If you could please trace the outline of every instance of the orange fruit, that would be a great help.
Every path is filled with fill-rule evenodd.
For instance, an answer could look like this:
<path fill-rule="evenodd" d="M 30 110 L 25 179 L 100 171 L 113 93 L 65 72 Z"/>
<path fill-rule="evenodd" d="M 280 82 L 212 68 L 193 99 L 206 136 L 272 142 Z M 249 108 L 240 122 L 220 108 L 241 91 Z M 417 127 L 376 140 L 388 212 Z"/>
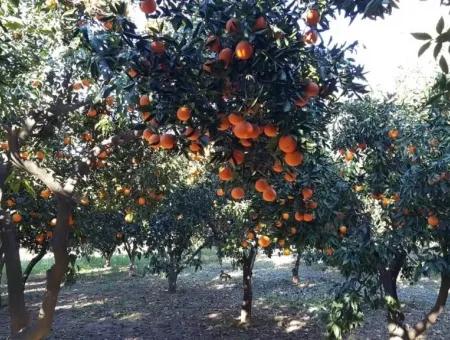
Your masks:
<path fill-rule="evenodd" d="M 263 200 L 268 202 L 272 202 L 276 200 L 277 196 L 277 194 L 275 190 L 272 186 L 268 186 L 268 187 L 263 193 Z"/>
<path fill-rule="evenodd" d="M 6 203 L 6 206 L 10 208 L 15 206 L 16 204 L 15 200 L 14 198 L 11 198 L 7 199 L 5 203 Z"/>
<path fill-rule="evenodd" d="M 86 142 L 89 142 L 93 140 L 91 133 L 86 131 L 87 132 L 83 132 L 81 138 L 82 136 L 82 140 Z"/>
<path fill-rule="evenodd" d="M 150 105 L 151 102 L 148 95 L 142 95 L 141 97 L 140 95 L 139 101 L 139 105 L 142 106 L 146 106 Z"/>
<path fill-rule="evenodd" d="M 36 153 L 36 157 L 39 161 L 43 161 L 45 157 L 45 153 L 43 151 L 39 151 Z"/>
<path fill-rule="evenodd" d="M 225 193 L 223 189 L 222 188 L 218 188 L 216 192 L 217 196 L 221 197 L 225 195 Z"/>
<path fill-rule="evenodd" d="M 432 215 L 428 217 L 427 221 L 430 226 L 434 227 L 438 226 L 440 222 L 438 217 L 434 215 Z"/>
<path fill-rule="evenodd" d="M 144 0 L 140 2 L 140 10 L 146 14 L 150 14 L 155 12 L 157 8 L 156 1 L 154 0 Z"/>
<path fill-rule="evenodd" d="M 304 200 L 308 200 L 312 198 L 313 194 L 313 190 L 310 188 L 303 188 L 301 192 L 302 194 L 302 196 Z"/>
<path fill-rule="evenodd" d="M 85 196 L 80 199 L 80 203 L 84 206 L 88 206 L 90 202 L 89 203 L 89 198 Z"/>
<path fill-rule="evenodd" d="M 252 230 L 251 230 L 247 232 L 246 236 L 247 240 L 254 240 L 256 235 L 255 234 Z"/>
<path fill-rule="evenodd" d="M 144 206 L 146 203 L 146 199 L 143 197 L 139 197 L 137 200 L 137 204 L 140 206 Z"/>
<path fill-rule="evenodd" d="M 278 133 L 278 129 L 275 125 L 269 124 L 265 126 L 263 131 L 266 136 L 270 138 L 276 137 Z"/>
<path fill-rule="evenodd" d="M 338 230 L 339 230 L 339 234 L 341 234 L 343 236 L 347 234 L 348 228 L 346 226 L 342 225 L 343 226 L 340 226 Z"/>
<path fill-rule="evenodd" d="M 305 93 L 307 97 L 314 97 L 318 95 L 320 91 L 320 89 L 318 85 L 314 82 L 310 82 L 306 85 L 305 92 Z"/>
<path fill-rule="evenodd" d="M 255 183 L 255 188 L 258 192 L 262 193 L 269 188 L 269 185 L 266 179 L 260 178 L 262 179 L 258 179 Z"/>
<path fill-rule="evenodd" d="M 303 154 L 297 151 L 295 151 L 291 153 L 286 153 L 284 157 L 285 163 L 291 166 L 298 166 L 302 164 L 304 159 Z"/>
<path fill-rule="evenodd" d="M 244 161 L 245 156 L 243 152 L 239 150 L 233 150 L 232 157 L 232 162 L 237 165 L 241 165 Z"/>
<path fill-rule="evenodd" d="M 202 148 L 200 144 L 196 142 L 191 142 L 191 144 L 189 146 L 190 151 L 194 153 L 200 152 Z"/>
<path fill-rule="evenodd" d="M 177 117 L 179 120 L 184 122 L 190 119 L 191 117 L 191 109 L 185 106 L 181 106 L 177 111 Z"/>
<path fill-rule="evenodd" d="M 290 235 L 294 235 L 297 234 L 297 228 L 295 227 L 291 227 L 290 230 Z"/>
<path fill-rule="evenodd" d="M 318 36 L 317 31 L 313 30 L 308 30 L 310 31 L 306 32 L 303 38 L 304 42 L 308 44 L 314 44 L 317 42 Z"/>
<path fill-rule="evenodd" d="M 319 23 L 320 19 L 320 15 L 317 9 L 311 9 L 307 12 L 306 17 L 306 23 L 310 26 L 315 26 Z"/>
<path fill-rule="evenodd" d="M 36 235 L 35 240 L 36 243 L 40 245 L 42 245 L 44 243 L 45 239 L 45 235 L 43 233 L 39 233 L 41 234 Z"/>
<path fill-rule="evenodd" d="M 163 54 L 165 51 L 166 50 L 164 42 L 160 41 L 153 41 L 150 47 L 152 52 L 156 54 Z"/>
<path fill-rule="evenodd" d="M 284 179 L 288 182 L 294 182 L 296 179 L 297 175 L 293 173 L 289 172 L 286 172 L 285 176 L 284 174 Z"/>
<path fill-rule="evenodd" d="M 12 216 L 12 221 L 15 223 L 20 223 L 22 220 L 23 219 L 20 213 L 14 213 Z"/>
<path fill-rule="evenodd" d="M 146 129 L 143 131 L 142 138 L 147 141 L 155 134 L 150 130 L 150 129 Z"/>
<path fill-rule="evenodd" d="M 249 137 L 253 131 L 253 126 L 251 123 L 244 121 L 241 122 L 234 126 L 233 131 L 234 135 L 238 138 L 242 139 L 246 139 L 249 138 Z"/>
<path fill-rule="evenodd" d="M 275 160 L 275 161 L 272 167 L 272 170 L 277 173 L 281 173 L 283 170 L 283 168 L 281 162 L 279 160 Z"/>
<path fill-rule="evenodd" d="M 399 130 L 395 129 L 391 129 L 390 131 L 389 129 L 388 135 L 390 139 L 394 140 L 398 138 L 399 136 Z"/>
<path fill-rule="evenodd" d="M 193 141 L 195 141 L 199 139 L 201 132 L 199 129 L 195 129 L 195 130 L 191 128 L 187 128 L 185 132 L 185 134 L 188 140 Z"/>
<path fill-rule="evenodd" d="M 282 219 L 284 220 L 288 220 L 289 218 L 289 213 L 288 212 L 284 212 L 283 214 L 282 212 Z"/>
<path fill-rule="evenodd" d="M 168 150 L 173 148 L 175 146 L 176 140 L 175 136 L 170 134 L 164 134 L 160 136 L 160 146 L 164 149 Z"/>
<path fill-rule="evenodd" d="M 294 217 L 296 221 L 301 222 L 304 220 L 304 216 L 303 213 L 297 211 L 294 216 Z"/>
<path fill-rule="evenodd" d="M 231 190 L 231 197 L 235 200 L 242 200 L 244 198 L 245 194 L 245 192 L 243 188 L 241 187 L 236 187 Z"/>
<path fill-rule="evenodd" d="M 303 216 L 303 220 L 306 222 L 310 222 L 314 220 L 314 218 L 313 214 L 309 213 L 305 213 Z"/>
<path fill-rule="evenodd" d="M 219 169 L 219 179 L 223 181 L 228 181 L 232 180 L 233 176 L 233 172 L 231 168 L 227 167 L 226 167 Z"/>
<path fill-rule="evenodd" d="M 132 68 L 130 68 L 127 72 L 127 73 L 131 78 L 135 78 L 138 74 L 138 71 L 136 69 Z"/>
<path fill-rule="evenodd" d="M 293 136 L 289 135 L 285 135 L 280 138 L 278 144 L 278 148 L 282 151 L 286 153 L 290 153 L 294 152 L 297 148 L 297 144 L 296 140 Z"/>
<path fill-rule="evenodd" d="M 228 115 L 228 119 L 229 123 L 233 125 L 234 126 L 244 121 L 244 119 L 240 114 L 236 113 L 230 113 L 232 114 Z"/>
<path fill-rule="evenodd" d="M 243 146 L 247 148 L 251 147 L 252 145 L 251 141 L 247 139 L 240 139 L 239 143 Z"/>
<path fill-rule="evenodd" d="M 220 121 L 218 126 L 218 130 L 221 131 L 226 131 L 231 125 L 228 118 L 226 117 L 222 117 Z"/>
<path fill-rule="evenodd" d="M 236 18 L 232 18 L 228 20 L 226 24 L 226 28 L 225 28 L 228 33 L 235 33 L 239 31 L 239 23 Z"/>
<path fill-rule="evenodd" d="M 248 248 L 249 244 L 248 241 L 244 240 L 241 242 L 242 249 L 243 248 Z"/>
<path fill-rule="evenodd" d="M 270 246 L 271 244 L 271 240 L 268 236 L 264 235 L 261 235 L 258 239 L 258 245 L 262 248 L 266 248 Z"/>
<path fill-rule="evenodd" d="M 46 188 L 48 189 L 45 189 L 40 192 L 40 196 L 44 199 L 48 199 L 51 195 L 51 193 L 50 189 Z"/>
<path fill-rule="evenodd" d="M 220 38 L 214 35 L 210 35 L 212 36 L 209 36 L 205 44 L 208 49 L 216 53 L 219 53 L 221 48 Z"/>
<path fill-rule="evenodd" d="M 155 146 L 155 147 L 159 145 L 160 140 L 160 136 L 156 134 L 152 134 L 147 140 L 147 142 L 148 142 L 150 146 Z"/>
<path fill-rule="evenodd" d="M 247 41 L 241 41 L 236 45 L 235 52 L 236 58 L 240 60 L 247 60 L 251 58 L 254 52 L 254 49 L 252 45 Z"/>
<path fill-rule="evenodd" d="M 253 29 L 253 31 L 257 31 L 262 30 L 267 28 L 267 22 L 264 16 L 261 16 L 256 19 Z"/>
<path fill-rule="evenodd" d="M 106 151 L 104 150 L 103 150 L 97 155 L 97 159 L 98 158 L 101 160 L 103 160 L 107 158 L 107 156 L 108 156 Z"/>
<path fill-rule="evenodd" d="M 316 209 L 318 207 L 318 203 L 314 201 L 308 201 L 310 202 L 306 202 L 306 208 L 311 209 Z"/>
<path fill-rule="evenodd" d="M 345 153 L 345 160 L 348 162 L 352 161 L 354 158 L 354 154 L 351 150 L 347 150 Z"/>
<path fill-rule="evenodd" d="M 223 61 L 225 68 L 228 68 L 232 60 L 233 56 L 233 50 L 229 48 L 225 48 L 221 50 L 218 56 L 218 60 Z"/>
<path fill-rule="evenodd" d="M 286 243 L 284 239 L 279 239 L 277 242 L 280 247 L 282 248 L 284 247 Z"/>

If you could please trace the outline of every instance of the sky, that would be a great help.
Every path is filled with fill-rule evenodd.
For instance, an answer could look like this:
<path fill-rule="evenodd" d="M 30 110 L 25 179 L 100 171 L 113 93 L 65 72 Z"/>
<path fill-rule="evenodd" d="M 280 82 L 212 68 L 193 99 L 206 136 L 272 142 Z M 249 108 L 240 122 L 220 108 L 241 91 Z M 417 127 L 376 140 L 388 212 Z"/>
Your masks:
<path fill-rule="evenodd" d="M 392 93 L 399 91 L 409 92 L 423 87 L 431 80 L 438 70 L 437 62 L 432 58 L 432 49 L 428 50 L 422 57 L 418 58 L 417 53 L 423 42 L 412 37 L 411 32 L 426 32 L 431 34 L 435 33 L 435 25 L 442 15 L 446 22 L 446 30 L 450 25 L 449 7 L 440 6 L 440 0 L 400 0 L 400 9 L 394 9 L 392 14 L 384 19 L 372 20 L 359 18 L 349 25 L 349 19 L 339 17 L 330 24 L 331 31 L 324 35 L 324 40 L 328 41 L 328 34 L 332 34 L 335 42 L 352 42 L 356 40 L 360 43 L 357 53 L 354 57 L 357 62 L 365 66 L 367 82 L 373 92 L 381 94 Z M 136 8 L 131 13 L 134 20 L 141 28 L 145 23 L 145 16 Z"/>

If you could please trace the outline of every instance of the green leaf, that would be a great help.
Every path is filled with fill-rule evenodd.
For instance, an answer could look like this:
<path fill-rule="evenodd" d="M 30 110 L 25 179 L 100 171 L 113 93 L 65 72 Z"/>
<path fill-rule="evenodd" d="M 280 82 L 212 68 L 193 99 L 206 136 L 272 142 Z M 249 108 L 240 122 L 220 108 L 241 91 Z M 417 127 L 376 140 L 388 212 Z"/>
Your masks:
<path fill-rule="evenodd" d="M 15 30 L 19 29 L 23 27 L 23 25 L 22 21 L 18 18 L 11 16 L 7 17 L 6 17 L 4 22 L 3 23 L 4 26 L 9 29 L 14 30 Z"/>
<path fill-rule="evenodd" d="M 444 28 L 444 21 L 443 17 L 441 17 L 438 22 L 436 26 L 436 30 L 438 34 L 441 34 Z"/>
<path fill-rule="evenodd" d="M 431 35 L 430 35 L 427 33 L 411 33 L 411 34 L 415 39 L 422 40 L 430 40 L 432 39 Z"/>
<path fill-rule="evenodd" d="M 442 43 L 437 43 L 434 49 L 433 54 L 434 58 L 436 59 L 442 48 Z"/>
<path fill-rule="evenodd" d="M 431 45 L 431 41 L 428 41 L 428 42 L 421 46 L 418 52 L 418 56 L 420 57 Z"/>
<path fill-rule="evenodd" d="M 443 55 L 442 57 L 441 55 L 439 62 L 440 67 L 443 72 L 447 74 L 449 71 L 448 65 L 446 60 Z"/>

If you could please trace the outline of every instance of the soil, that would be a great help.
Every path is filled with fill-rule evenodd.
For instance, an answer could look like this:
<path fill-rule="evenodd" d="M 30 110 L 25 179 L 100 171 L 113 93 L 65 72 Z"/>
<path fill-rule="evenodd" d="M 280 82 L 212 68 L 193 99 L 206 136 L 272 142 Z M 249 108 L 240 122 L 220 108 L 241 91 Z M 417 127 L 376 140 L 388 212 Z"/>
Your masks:
<path fill-rule="evenodd" d="M 62 289 L 59 300 L 52 334 L 48 339 L 124 339 L 128 340 L 151 339 L 324 339 L 325 322 L 320 316 L 326 309 L 331 290 L 341 279 L 337 272 L 318 265 L 310 267 L 300 264 L 300 284 L 292 285 L 290 274 L 295 257 L 269 258 L 259 256 L 254 269 L 254 302 L 252 323 L 248 326 L 240 326 L 238 320 L 241 295 L 241 272 L 232 270 L 227 262 L 222 267 L 217 263 L 208 264 L 199 272 L 187 271 L 179 277 L 177 294 L 168 294 L 166 280 L 160 276 L 129 277 L 127 271 L 115 272 L 103 270 L 81 275 L 76 283 Z M 435 281 L 424 279 L 414 286 L 401 285 L 400 296 L 405 305 L 407 320 L 417 320 L 423 316 L 423 311 L 432 305 L 439 285 Z M 367 310 L 364 325 L 355 331 L 347 338 L 352 340 L 373 339 L 387 339 L 384 310 Z M 31 279 L 27 287 L 27 300 L 35 315 L 44 287 L 43 277 Z M 428 332 L 428 339 L 450 339 L 450 316 L 447 311 L 440 319 L 437 325 Z M 8 336 L 7 308 L 0 308 L 0 340 Z M 219 273 L 223 269 L 233 277 L 227 282 L 219 281 Z"/>

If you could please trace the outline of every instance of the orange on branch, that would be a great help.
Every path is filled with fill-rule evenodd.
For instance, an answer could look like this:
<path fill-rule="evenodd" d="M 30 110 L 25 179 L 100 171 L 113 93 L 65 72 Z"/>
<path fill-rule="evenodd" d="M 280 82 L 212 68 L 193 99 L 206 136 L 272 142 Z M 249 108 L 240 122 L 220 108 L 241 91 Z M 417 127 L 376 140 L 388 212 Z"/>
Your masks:
<path fill-rule="evenodd" d="M 253 130 L 253 126 L 251 123 L 244 121 L 242 121 L 235 125 L 233 129 L 233 134 L 238 138 L 243 139 L 247 139 L 252 134 Z"/>
<path fill-rule="evenodd" d="M 219 170 L 219 179 L 223 181 L 228 181 L 232 180 L 233 176 L 233 172 L 231 168 L 227 167 L 224 167 Z"/>
<path fill-rule="evenodd" d="M 299 222 L 305 221 L 304 220 L 304 214 L 298 211 L 297 211 L 294 216 L 295 220 Z"/>
<path fill-rule="evenodd" d="M 169 150 L 174 148 L 176 141 L 176 139 L 174 135 L 168 134 L 164 134 L 160 136 L 160 146 L 164 149 Z"/>
<path fill-rule="evenodd" d="M 270 246 L 271 244 L 271 240 L 268 236 L 264 235 L 261 235 L 258 239 L 258 245 L 262 248 L 266 248 Z"/>
<path fill-rule="evenodd" d="M 433 227 L 434 227 L 438 226 L 440 222 L 439 218 L 435 215 L 430 215 L 427 220 L 428 224 Z"/>
<path fill-rule="evenodd" d="M 303 38 L 304 42 L 311 45 L 316 43 L 318 38 L 318 34 L 317 31 L 313 30 L 308 30 L 310 31 L 306 32 Z"/>
<path fill-rule="evenodd" d="M 302 196 L 304 200 L 308 200 L 312 198 L 314 192 L 313 191 L 311 188 L 303 188 L 301 192 L 302 194 Z"/>
<path fill-rule="evenodd" d="M 310 81 L 312 82 L 308 82 L 305 89 L 305 93 L 307 97 L 314 97 L 318 95 L 319 95 L 320 89 L 318 85 L 314 82 Z"/>
<path fill-rule="evenodd" d="M 263 200 L 269 202 L 273 202 L 276 200 L 277 196 L 277 194 L 275 190 L 272 186 L 269 186 L 263 193 Z"/>
<path fill-rule="evenodd" d="M 16 214 L 15 212 L 12 216 L 12 221 L 15 223 L 20 223 L 23 219 L 21 214 L 16 212 Z"/>
<path fill-rule="evenodd" d="M 264 127 L 264 133 L 267 137 L 272 138 L 277 136 L 278 134 L 278 129 L 275 125 L 269 124 Z"/>
<path fill-rule="evenodd" d="M 218 36 L 212 35 L 208 37 L 206 42 L 205 44 L 208 49 L 213 52 L 218 53 L 220 52 L 221 48 L 220 38 Z"/>
<path fill-rule="evenodd" d="M 300 97 L 295 100 L 295 105 L 299 107 L 303 107 L 307 105 L 308 103 L 308 99 L 304 99 L 303 97 Z"/>
<path fill-rule="evenodd" d="M 266 179 L 260 178 L 262 179 L 258 179 L 255 183 L 255 188 L 258 192 L 262 193 L 268 189 L 269 188 L 269 184 Z"/>
<path fill-rule="evenodd" d="M 225 195 L 225 191 L 221 188 L 220 188 L 216 190 L 216 195 L 220 197 L 223 197 Z"/>
<path fill-rule="evenodd" d="M 244 162 L 245 156 L 243 152 L 239 150 L 235 149 L 232 153 L 232 159 L 231 159 L 234 164 L 239 165 L 243 164 Z"/>
<path fill-rule="evenodd" d="M 281 162 L 279 160 L 275 160 L 274 165 L 273 163 L 272 169 L 274 172 L 279 173 L 283 172 L 283 168 Z"/>
<path fill-rule="evenodd" d="M 339 230 L 339 234 L 343 236 L 347 234 L 348 228 L 346 226 L 342 225 L 343 226 L 340 226 L 338 230 Z"/>
<path fill-rule="evenodd" d="M 240 60 L 247 60 L 249 59 L 253 56 L 254 50 L 253 46 L 247 41 L 241 41 L 236 45 L 235 52 L 236 58 Z"/>
<path fill-rule="evenodd" d="M 305 213 L 303 216 L 304 223 L 305 222 L 310 222 L 314 220 L 314 215 L 310 213 Z"/>
<path fill-rule="evenodd" d="M 398 138 L 399 136 L 399 130 L 397 129 L 391 129 L 390 131 L 389 129 L 388 135 L 390 139 L 394 140 Z"/>
<path fill-rule="evenodd" d="M 261 16 L 257 18 L 253 27 L 253 31 L 257 31 L 265 29 L 268 27 L 267 21 L 264 16 Z"/>
<path fill-rule="evenodd" d="M 286 172 L 284 176 L 284 179 L 288 182 L 290 183 L 295 182 L 297 175 L 294 173 L 290 172 Z"/>
<path fill-rule="evenodd" d="M 239 23 L 237 19 L 233 18 L 230 18 L 226 23 L 226 24 L 225 28 L 228 33 L 235 33 L 239 31 Z"/>
<path fill-rule="evenodd" d="M 231 63 L 233 56 L 233 50 L 229 48 L 225 48 L 221 50 L 218 56 L 218 60 L 222 61 L 224 64 L 225 68 L 229 68 L 228 67 Z"/>
<path fill-rule="evenodd" d="M 315 26 L 319 23 L 320 19 L 320 15 L 318 10 L 314 9 L 309 9 L 306 15 L 306 23 L 310 26 Z"/>
<path fill-rule="evenodd" d="M 236 187 L 231 190 L 231 197 L 235 200 L 242 200 L 245 196 L 245 192 L 243 188 L 241 187 Z"/>
<path fill-rule="evenodd" d="M 297 143 L 296 138 L 290 135 L 285 135 L 280 138 L 278 144 L 278 148 L 282 151 L 286 153 L 291 153 L 297 150 Z"/>
<path fill-rule="evenodd" d="M 156 1 L 154 0 L 144 0 L 140 2 L 140 10 L 146 14 L 151 14 L 155 12 L 157 8 Z"/>
<path fill-rule="evenodd" d="M 228 119 L 229 123 L 235 126 L 241 122 L 245 121 L 241 114 L 236 113 L 232 113 L 228 115 Z"/>
<path fill-rule="evenodd" d="M 166 50 L 166 48 L 164 42 L 160 41 L 153 41 L 150 47 L 152 52 L 156 54 L 164 54 Z"/>
<path fill-rule="evenodd" d="M 286 153 L 284 157 L 285 163 L 293 167 L 301 165 L 303 162 L 304 158 L 303 154 L 297 151 L 295 151 L 291 153 Z"/>
<path fill-rule="evenodd" d="M 185 106 L 181 106 L 177 111 L 177 117 L 179 120 L 184 122 L 190 119 L 191 117 L 191 109 Z"/>
<path fill-rule="evenodd" d="M 140 96 L 139 100 L 139 104 L 142 108 L 142 106 L 146 106 L 150 105 L 151 102 L 149 96 L 147 95 L 143 95 L 141 96 Z"/>

